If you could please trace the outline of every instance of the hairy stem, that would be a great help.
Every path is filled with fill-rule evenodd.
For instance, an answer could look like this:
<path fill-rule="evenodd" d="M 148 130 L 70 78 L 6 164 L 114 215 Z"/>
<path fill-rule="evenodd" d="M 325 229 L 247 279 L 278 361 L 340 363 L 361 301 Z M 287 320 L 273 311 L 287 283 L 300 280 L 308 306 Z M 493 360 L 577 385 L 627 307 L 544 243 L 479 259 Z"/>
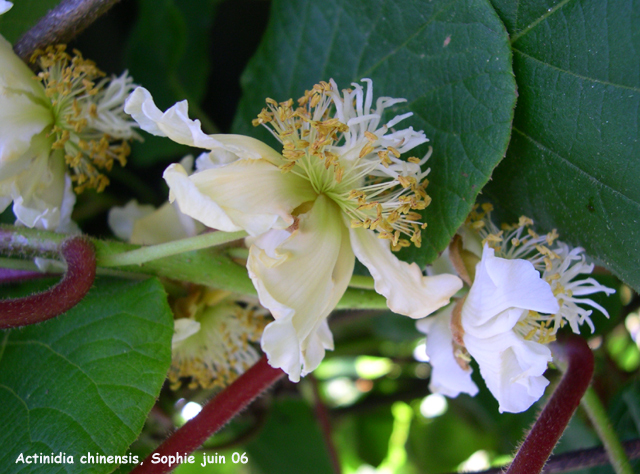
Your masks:
<path fill-rule="evenodd" d="M 585 341 L 580 336 L 571 335 L 565 339 L 562 344 L 556 344 L 554 348 L 554 358 L 558 364 L 567 367 L 562 379 L 549 400 L 527 436 L 508 469 L 506 474 L 535 474 L 540 473 L 579 404 L 582 397 L 590 383 L 594 368 L 594 360 L 592 352 Z"/>
<path fill-rule="evenodd" d="M 63 0 L 55 8 L 51 10 L 33 27 L 18 40 L 14 46 L 14 52 L 26 62 L 37 49 L 43 49 L 49 45 L 67 43 L 113 6 L 118 0 Z"/>
<path fill-rule="evenodd" d="M 169 472 L 175 468 L 176 464 L 151 464 L 152 455 L 165 456 L 190 453 L 203 444 L 207 439 L 221 428 L 258 396 L 284 375 L 283 370 L 271 368 L 265 356 L 253 366 L 230 385 L 207 403 L 199 414 L 188 422 L 175 432 L 166 440 L 150 455 L 133 470 L 130 474 L 160 474 Z"/>
<path fill-rule="evenodd" d="M 94 282 L 96 271 L 96 261 L 93 246 L 88 240 L 81 237 L 72 237 L 60 244 L 60 252 L 66 263 L 68 268 L 62 280 L 56 285 L 47 291 L 21 298 L 0 300 L 0 329 L 15 327 L 38 323 L 52 318 L 67 311 L 77 304 L 86 294 Z"/>

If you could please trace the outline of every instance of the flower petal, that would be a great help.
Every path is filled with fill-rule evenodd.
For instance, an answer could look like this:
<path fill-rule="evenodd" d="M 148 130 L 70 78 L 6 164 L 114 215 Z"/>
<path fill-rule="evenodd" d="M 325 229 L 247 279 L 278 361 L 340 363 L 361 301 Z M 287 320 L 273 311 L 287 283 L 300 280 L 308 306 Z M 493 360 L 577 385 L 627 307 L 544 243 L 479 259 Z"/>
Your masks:
<path fill-rule="evenodd" d="M 251 246 L 247 267 L 251 278 L 258 292 L 261 304 L 270 310 L 276 320 L 266 328 L 261 347 L 267 353 L 271 366 L 282 367 L 293 381 L 317 367 L 324 354 L 324 349 L 331 349 L 333 344 L 328 328 L 323 323 L 345 291 L 353 271 L 354 257 L 350 246 L 348 233 L 342 222 L 340 209 L 322 194 L 316 200 L 311 210 L 299 217 L 298 228 L 292 232 L 281 230 L 272 230 L 258 237 Z"/>
<path fill-rule="evenodd" d="M 479 337 L 489 337 L 512 329 L 520 318 L 523 310 L 529 310 L 552 314 L 556 313 L 559 309 L 557 301 L 548 283 L 543 280 L 538 272 L 529 261 L 518 259 L 510 260 L 496 257 L 493 249 L 485 244 L 482 259 L 476 267 L 475 279 L 462 310 L 462 324 L 465 332 L 470 332 Z"/>
<path fill-rule="evenodd" d="M 53 124 L 53 116 L 51 111 L 41 104 L 48 103 L 42 87 L 26 64 L 14 53 L 10 44 L 0 35 L 0 63 L 2 67 L 0 71 L 0 164 L 4 167 L 7 162 L 17 160 L 29 149 L 32 137 L 40 133 L 49 125 Z M 6 179 L 7 173 L 0 169 L 0 181 Z"/>
<path fill-rule="evenodd" d="M 294 221 L 291 212 L 302 203 L 315 199 L 315 193 L 307 181 L 291 173 L 284 174 L 276 167 L 267 161 L 261 160 L 240 160 L 221 167 L 206 169 L 189 176 L 181 165 L 176 164 L 169 166 L 163 175 L 170 188 L 170 201 L 176 200 L 182 212 L 210 227 L 225 231 L 245 230 L 251 235 L 259 235 L 272 228 L 287 229 Z"/>
<path fill-rule="evenodd" d="M 350 233 L 353 250 L 356 256 L 368 269 L 374 279 L 376 292 L 386 297 L 388 306 L 394 312 L 416 318 L 422 318 L 447 304 L 452 296 L 462 287 L 462 281 L 456 276 L 447 274 L 432 276 L 424 276 L 416 263 L 409 264 L 400 260 L 390 251 L 390 240 L 378 238 L 374 231 L 361 228 L 351 228 Z"/>
<path fill-rule="evenodd" d="M 151 205 L 139 205 L 136 199 L 129 201 L 124 207 L 117 206 L 110 209 L 108 215 L 108 225 L 112 232 L 120 239 L 125 241 L 129 241 L 133 232 L 133 226 L 137 220 L 154 212 L 155 208 Z"/>
<path fill-rule="evenodd" d="M 426 352 L 429 357 L 432 368 L 429 390 L 434 393 L 439 393 L 452 398 L 456 397 L 461 393 L 466 393 L 474 397 L 479 390 L 471 378 L 472 369 L 465 370 L 461 367 L 454 354 L 455 349 L 450 325 L 452 312 L 455 305 L 452 304 L 434 315 L 427 317 L 416 322 L 417 329 L 427 335 Z"/>
<path fill-rule="evenodd" d="M 190 146 L 209 149 L 220 147 L 225 148 L 221 143 L 202 132 L 200 120 L 189 120 L 188 111 L 188 104 L 186 100 L 177 103 L 163 113 L 155 104 L 149 91 L 142 87 L 137 87 L 125 101 L 124 111 L 132 116 L 140 126 L 140 128 L 154 135 L 167 137 L 178 143 Z"/>
<path fill-rule="evenodd" d="M 499 403 L 499 412 L 507 412 L 518 413 L 526 410 L 542 396 L 546 387 L 549 383 L 543 374 L 552 358 L 551 353 L 547 346 L 531 341 L 527 341 L 512 331 L 508 331 L 489 338 L 478 338 L 469 334 L 465 334 L 464 341 L 468 351 L 479 364 L 480 371 L 489 389 Z"/>
<path fill-rule="evenodd" d="M 5 13 L 10 9 L 12 8 L 13 5 L 14 4 L 6 0 L 0 0 L 0 15 L 4 14 Z"/>

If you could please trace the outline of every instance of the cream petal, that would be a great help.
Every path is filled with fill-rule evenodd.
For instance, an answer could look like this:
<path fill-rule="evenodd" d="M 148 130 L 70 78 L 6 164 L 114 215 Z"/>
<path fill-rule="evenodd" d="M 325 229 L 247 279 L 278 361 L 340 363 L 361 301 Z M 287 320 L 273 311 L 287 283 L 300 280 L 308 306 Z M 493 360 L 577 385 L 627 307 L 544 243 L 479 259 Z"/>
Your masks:
<path fill-rule="evenodd" d="M 518 413 L 526 410 L 542 396 L 546 387 L 549 383 L 543 375 L 547 367 L 548 362 L 552 360 L 551 353 L 547 346 L 531 341 L 526 341 L 520 336 L 510 331 L 487 338 L 479 338 L 466 333 L 464 337 L 465 346 L 469 352 L 478 363 L 481 374 L 491 392 L 499 403 L 499 412 L 507 412 Z"/>
<path fill-rule="evenodd" d="M 18 160 L 29 149 L 32 137 L 40 133 L 48 126 L 53 124 L 53 116 L 51 111 L 41 104 L 48 103 L 42 87 L 32 72 L 20 58 L 15 55 L 11 46 L 4 38 L 0 36 L 0 82 L 0 166 L 4 167 L 7 162 Z M 0 170 L 0 181 L 6 178 L 6 171 Z"/>
<path fill-rule="evenodd" d="M 124 111 L 132 116 L 143 130 L 154 135 L 167 137 L 178 143 L 190 146 L 209 149 L 220 147 L 224 148 L 221 143 L 202 132 L 200 120 L 189 120 L 188 111 L 188 104 L 186 100 L 177 103 L 163 113 L 155 104 L 149 91 L 142 87 L 137 87 L 125 101 Z"/>
<path fill-rule="evenodd" d="M 196 333 L 200 330 L 201 326 L 200 322 L 194 320 L 189 318 L 179 318 L 174 320 L 174 331 L 172 339 L 172 349 L 174 349 L 180 345 L 180 343 Z"/>
<path fill-rule="evenodd" d="M 441 394 L 453 398 L 457 397 L 461 393 L 466 393 L 474 397 L 478 392 L 478 388 L 471 378 L 472 369 L 465 370 L 461 367 L 454 354 L 454 344 L 450 324 L 454 303 L 444 309 L 431 316 L 427 317 L 416 322 L 417 329 L 427 335 L 426 352 L 429 357 L 432 370 L 429 387 L 431 392 Z"/>
<path fill-rule="evenodd" d="M 62 232 L 76 229 L 75 224 L 71 223 L 70 217 L 75 200 L 70 181 L 65 173 L 64 157 L 60 149 L 51 153 L 49 140 L 40 135 L 34 138 L 34 143 L 29 153 L 34 152 L 34 157 L 30 161 L 29 169 L 23 172 L 18 176 L 13 184 L 12 195 L 14 201 L 13 210 L 18 223 L 31 227 Z"/>
<path fill-rule="evenodd" d="M 374 279 L 376 292 L 386 297 L 389 308 L 396 313 L 406 315 L 416 319 L 425 317 L 448 303 L 450 299 L 463 285 L 461 280 L 456 276 L 448 274 L 432 276 L 424 276 L 416 263 L 409 264 L 400 260 L 391 252 L 389 239 L 379 239 L 374 231 L 360 228 L 350 228 L 352 248 L 356 256 L 368 269 Z"/>
<path fill-rule="evenodd" d="M 323 322 L 344 294 L 353 271 L 354 257 L 350 246 L 348 233 L 342 222 L 340 209 L 329 198 L 320 195 L 310 211 L 300 216 L 297 229 L 290 233 L 284 230 L 272 230 L 258 237 L 251 246 L 247 267 L 251 278 L 258 292 L 261 304 L 270 310 L 278 324 L 272 323 L 274 329 L 282 340 L 278 343 L 276 336 L 263 337 L 263 349 L 268 355 L 271 364 L 282 368 L 289 373 L 291 380 L 314 369 L 323 357 L 325 349 L 332 348 L 333 342 L 328 329 Z M 292 370 L 291 364 L 302 364 Z"/>
<path fill-rule="evenodd" d="M 130 241 L 131 243 L 143 245 L 152 245 L 181 239 L 191 237 L 204 230 L 204 226 L 190 217 L 184 215 L 175 206 L 167 202 L 153 212 L 136 220 L 133 225 Z"/>
<path fill-rule="evenodd" d="M 189 176 L 180 165 L 171 165 L 163 175 L 171 190 L 170 201 L 176 200 L 182 212 L 210 227 L 225 231 L 245 230 L 251 235 L 259 235 L 272 228 L 288 228 L 294 221 L 291 212 L 302 203 L 314 200 L 316 196 L 309 182 L 291 173 L 283 173 L 275 166 L 264 160 L 240 160 L 221 167 L 201 171 Z"/>
<path fill-rule="evenodd" d="M 559 307 L 550 287 L 541 277 L 539 273 L 528 260 L 516 259 L 511 260 L 496 257 L 493 249 L 485 245 L 481 262 L 477 263 L 475 279 L 462 310 L 462 324 L 465 332 L 472 332 L 479 337 L 488 337 L 512 329 L 520 318 L 524 310 L 530 310 L 552 314 L 556 313 Z"/>
<path fill-rule="evenodd" d="M 109 227 L 116 237 L 125 241 L 130 241 L 134 225 L 137 220 L 154 212 L 155 208 L 151 205 L 140 205 L 135 199 L 130 201 L 124 206 L 117 206 L 110 209 L 108 215 L 108 223 Z"/>

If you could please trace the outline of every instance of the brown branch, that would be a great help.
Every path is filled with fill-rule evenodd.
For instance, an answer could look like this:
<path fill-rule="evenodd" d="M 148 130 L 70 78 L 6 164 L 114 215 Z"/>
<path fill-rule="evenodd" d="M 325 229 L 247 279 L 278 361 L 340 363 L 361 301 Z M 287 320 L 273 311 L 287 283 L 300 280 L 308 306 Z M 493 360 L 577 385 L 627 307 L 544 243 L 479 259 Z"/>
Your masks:
<path fill-rule="evenodd" d="M 59 283 L 46 291 L 25 297 L 0 300 L 0 329 L 23 326 L 38 323 L 50 319 L 67 311 L 80 302 L 92 286 L 96 272 L 96 260 L 94 248 L 87 238 L 73 237 L 62 242 L 60 246 L 60 252 L 67 264 L 68 269 Z"/>
<path fill-rule="evenodd" d="M 50 45 L 69 42 L 120 0 L 63 0 L 58 6 L 51 10 L 33 27 L 18 40 L 14 46 L 14 52 L 26 62 L 37 49 L 43 49 Z"/>

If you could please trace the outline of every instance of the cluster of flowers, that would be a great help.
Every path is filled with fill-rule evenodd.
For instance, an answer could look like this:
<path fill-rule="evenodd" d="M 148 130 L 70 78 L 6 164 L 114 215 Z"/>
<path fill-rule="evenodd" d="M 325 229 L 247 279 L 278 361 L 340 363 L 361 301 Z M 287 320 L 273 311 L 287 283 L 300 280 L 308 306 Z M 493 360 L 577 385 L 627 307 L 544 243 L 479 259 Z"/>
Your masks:
<path fill-rule="evenodd" d="M 392 251 L 414 244 L 419 247 L 424 224 L 420 211 L 428 207 L 426 156 L 401 159 L 401 155 L 428 141 L 423 131 L 394 128 L 413 114 L 403 114 L 383 123 L 384 112 L 405 99 L 374 98 L 370 79 L 341 91 L 333 81 L 319 83 L 297 100 L 278 103 L 270 98 L 253 125 L 265 125 L 282 145 L 282 153 L 255 139 L 237 135 L 205 135 L 198 120 L 190 120 L 186 100 L 162 112 L 146 89 L 134 86 L 127 74 L 109 79 L 77 52 L 71 58 L 62 47 L 51 47 L 33 57 L 41 71 L 36 78 L 0 36 L 0 208 L 12 203 L 19 224 L 55 230 L 69 230 L 75 193 L 90 187 L 102 191 L 108 182 L 102 171 L 108 171 L 115 160 L 124 165 L 135 123 L 144 131 L 205 151 L 195 160 L 191 157 L 168 167 L 163 175 L 170 188 L 169 202 L 157 210 L 132 202 L 111 212 L 108 220 L 116 236 L 134 243 L 149 245 L 196 235 L 207 227 L 227 232 L 244 230 L 249 251 L 246 266 L 261 303 L 207 288 L 188 288 L 188 294 L 172 303 L 175 314 L 174 361 L 169 376 L 174 388 L 187 376 L 191 386 L 213 387 L 225 385 L 258 359 L 253 344 L 259 341 L 272 366 L 281 368 L 296 382 L 317 367 L 334 341 L 326 319 L 348 288 L 356 257 L 369 271 L 392 312 L 419 319 L 418 328 L 428 334 L 428 351 L 433 367 L 430 390 L 451 396 L 478 391 L 470 376 L 469 358 L 473 357 L 502 411 L 523 411 L 541 396 L 548 382 L 542 375 L 553 357 L 548 346 L 564 323 L 576 331 L 585 322 L 593 328 L 589 311 L 575 303 L 581 303 L 607 313 L 593 301 L 580 297 L 597 292 L 612 292 L 592 279 L 578 279 L 592 271 L 582 252 L 558 241 L 555 231 L 542 237 L 531 230 L 532 221 L 523 217 L 517 226 L 498 230 L 489 218 L 490 207 L 474 210 L 448 252 L 450 272 L 426 275 L 418 265 L 400 260 Z M 463 279 L 470 286 L 467 296 L 449 305 L 450 299 L 463 288 Z M 0 0 L 0 14 L 8 4 Z"/>

